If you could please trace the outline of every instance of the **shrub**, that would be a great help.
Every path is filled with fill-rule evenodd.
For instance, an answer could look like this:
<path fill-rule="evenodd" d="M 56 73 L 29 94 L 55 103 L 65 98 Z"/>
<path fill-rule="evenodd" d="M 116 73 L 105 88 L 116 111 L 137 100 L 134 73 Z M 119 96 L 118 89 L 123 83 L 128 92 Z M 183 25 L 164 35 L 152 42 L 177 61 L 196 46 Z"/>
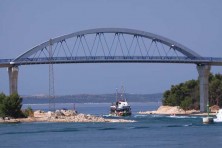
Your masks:
<path fill-rule="evenodd" d="M 13 94 L 9 96 L 5 96 L 2 92 L 2 94 L 0 94 L 0 116 L 3 117 L 13 117 L 15 118 L 22 117 L 24 116 L 22 112 L 21 113 L 22 102 L 22 98 L 17 94 Z"/>
<path fill-rule="evenodd" d="M 192 103 L 192 99 L 189 97 L 187 97 L 181 102 L 180 107 L 181 108 L 186 112 L 187 110 L 191 109 Z"/>
<path fill-rule="evenodd" d="M 34 116 L 34 112 L 32 108 L 29 106 L 28 108 L 23 111 L 25 112 L 23 112 L 25 117 L 33 117 Z"/>

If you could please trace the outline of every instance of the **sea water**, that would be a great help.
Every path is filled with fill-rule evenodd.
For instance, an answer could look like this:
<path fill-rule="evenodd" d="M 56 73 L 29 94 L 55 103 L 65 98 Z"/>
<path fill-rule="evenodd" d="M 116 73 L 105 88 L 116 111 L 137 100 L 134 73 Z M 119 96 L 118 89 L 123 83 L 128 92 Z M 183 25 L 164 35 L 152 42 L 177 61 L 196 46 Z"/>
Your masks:
<path fill-rule="evenodd" d="M 136 113 L 137 111 L 152 110 L 157 108 L 159 104 L 139 103 L 131 103 L 133 114 L 131 117 L 115 117 L 120 118 L 135 120 L 135 123 L 27 123 L 5 124 L 0 124 L 0 147 L 19 148 L 55 148 L 59 147 L 66 148 L 82 148 L 86 147 L 95 148 L 101 147 L 105 148 L 122 147 L 131 148 L 136 147 L 147 147 L 174 148 L 196 147 L 194 148 L 203 147 L 221 147 L 222 143 L 222 123 L 209 124 L 209 125 L 202 123 L 202 117 L 198 116 L 175 116 L 175 117 L 160 115 L 140 115 Z M 112 118 L 107 116 L 110 104 L 105 103 L 101 104 L 76 104 L 76 109 L 80 112 L 88 114 L 94 114 L 98 116 L 103 116 L 106 118 Z M 72 108 L 72 104 L 70 107 L 66 104 L 56 104 L 57 108 Z M 33 105 L 38 109 L 47 109 L 47 105 Z"/>

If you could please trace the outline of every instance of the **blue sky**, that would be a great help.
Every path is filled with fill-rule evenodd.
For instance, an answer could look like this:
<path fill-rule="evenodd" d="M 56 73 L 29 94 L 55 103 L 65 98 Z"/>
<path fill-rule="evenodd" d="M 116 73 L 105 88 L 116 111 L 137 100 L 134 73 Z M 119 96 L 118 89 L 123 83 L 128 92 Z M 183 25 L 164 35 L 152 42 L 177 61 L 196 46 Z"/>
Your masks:
<path fill-rule="evenodd" d="M 17 0 L 13 1 L 1 0 L 0 5 L 0 58 L 14 58 L 26 51 L 39 44 L 53 38 L 85 29 L 113 27 L 124 28 L 130 28 L 155 33 L 176 41 L 188 47 L 203 56 L 222 57 L 222 42 L 221 38 L 222 32 L 222 1 L 218 0 L 180 0 L 99 0 L 68 0 L 64 1 L 56 0 L 40 0 L 36 1 L 22 0 L 24 1 Z M 173 85 L 191 79 L 196 79 L 198 76 L 196 65 L 178 64 L 64 64 L 54 66 L 55 74 L 55 91 L 56 95 L 87 93 L 99 94 L 106 93 L 112 93 L 123 83 L 127 93 L 152 93 L 163 92 L 168 89 Z M 19 66 L 19 93 L 25 95 L 48 94 L 48 65 L 36 65 L 34 66 Z M 7 70 L 4 68 L 0 70 L 0 92 L 4 92 L 8 95 L 8 77 Z M 212 67 L 211 72 L 218 73 L 222 73 L 222 67 Z"/>

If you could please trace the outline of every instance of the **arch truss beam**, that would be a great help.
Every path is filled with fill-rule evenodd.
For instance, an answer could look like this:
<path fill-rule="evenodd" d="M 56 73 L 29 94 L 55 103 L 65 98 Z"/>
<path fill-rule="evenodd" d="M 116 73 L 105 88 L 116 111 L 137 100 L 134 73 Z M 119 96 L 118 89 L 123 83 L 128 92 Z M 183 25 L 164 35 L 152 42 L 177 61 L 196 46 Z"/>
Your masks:
<path fill-rule="evenodd" d="M 144 57 L 155 60 L 155 57 L 160 57 L 164 59 L 174 57 L 180 59 L 180 57 L 192 59 L 200 57 L 198 54 L 186 47 L 176 42 L 164 37 L 154 34 L 147 32 L 137 30 L 121 28 L 102 28 L 98 29 L 94 29 L 82 31 L 66 35 L 50 40 L 39 45 L 29 50 L 18 57 L 12 62 L 16 62 L 15 63 L 28 61 L 31 59 L 38 59 L 42 60 L 44 57 L 46 60 L 50 60 L 49 52 L 52 47 L 52 58 L 66 58 L 66 61 L 82 57 L 88 58 L 99 57 L 111 58 L 116 57 L 139 57 L 143 58 Z"/>

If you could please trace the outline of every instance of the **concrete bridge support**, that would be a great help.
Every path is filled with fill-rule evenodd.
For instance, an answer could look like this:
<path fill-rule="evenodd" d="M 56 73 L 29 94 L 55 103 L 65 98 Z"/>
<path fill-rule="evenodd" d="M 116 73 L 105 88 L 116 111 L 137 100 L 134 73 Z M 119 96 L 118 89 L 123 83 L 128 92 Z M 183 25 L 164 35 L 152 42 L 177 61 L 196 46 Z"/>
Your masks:
<path fill-rule="evenodd" d="M 18 86 L 17 88 L 18 84 L 18 71 L 19 71 L 18 67 L 10 67 L 8 68 L 9 80 L 9 88 L 10 94 L 17 93 L 18 93 Z"/>
<path fill-rule="evenodd" d="M 209 101 L 209 76 L 211 67 L 208 65 L 197 65 L 197 69 L 199 74 L 199 83 L 200 99 L 200 111 L 202 112 L 206 112 L 207 110 L 207 105 Z"/>

